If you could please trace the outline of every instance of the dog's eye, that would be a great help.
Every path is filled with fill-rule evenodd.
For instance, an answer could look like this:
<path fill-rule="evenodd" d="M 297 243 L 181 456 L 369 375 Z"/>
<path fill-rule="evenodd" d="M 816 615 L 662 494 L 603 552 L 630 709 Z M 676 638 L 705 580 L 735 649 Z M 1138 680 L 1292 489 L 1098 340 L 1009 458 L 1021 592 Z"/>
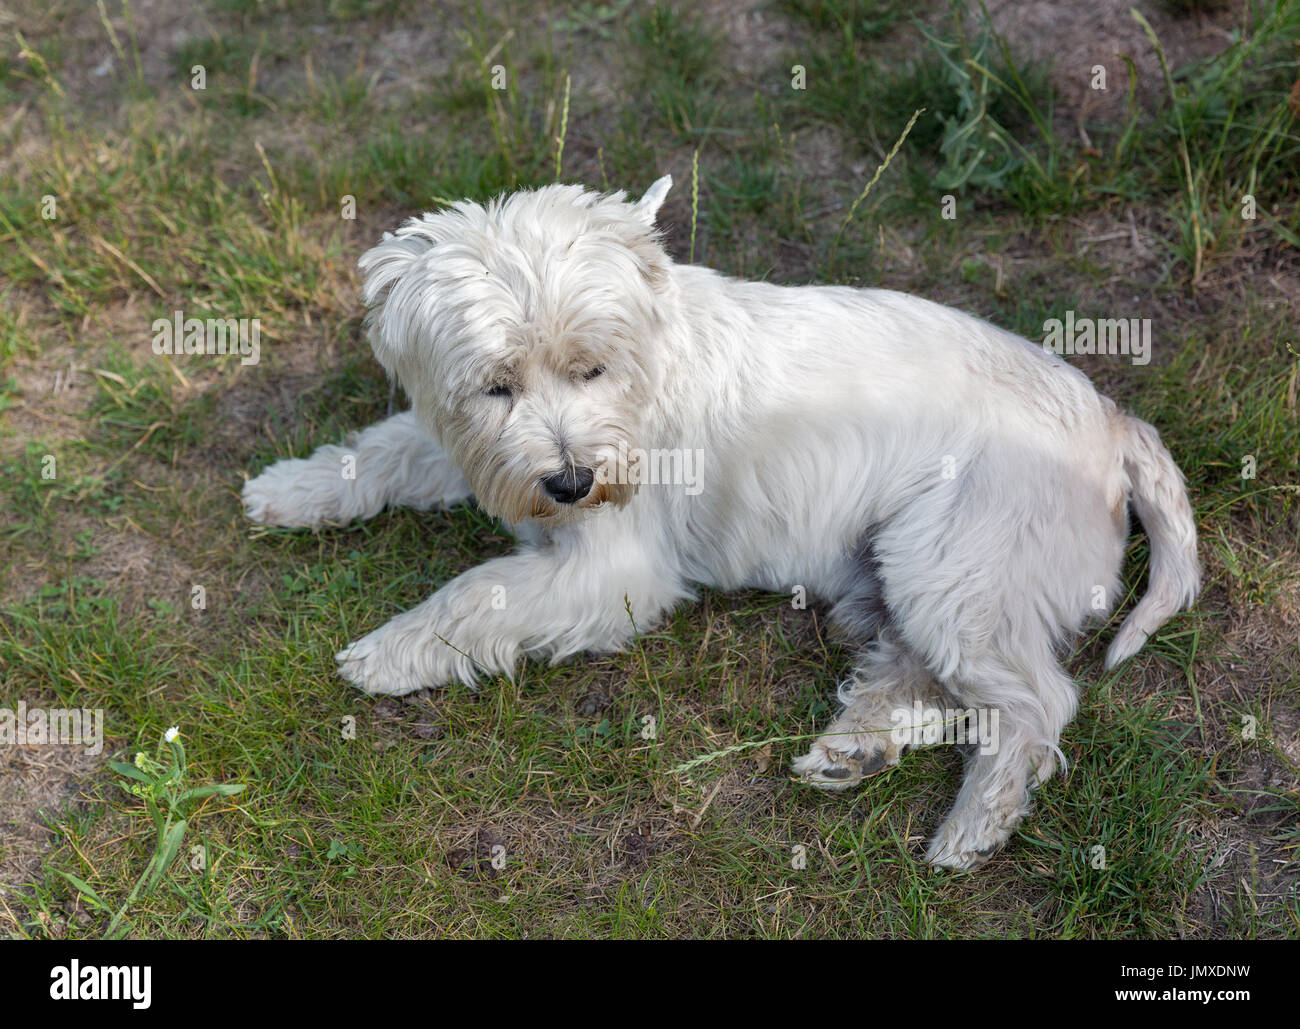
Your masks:
<path fill-rule="evenodd" d="M 495 397 L 512 397 L 514 391 L 510 386 L 498 383 L 493 385 L 487 389 L 487 395 Z"/>
<path fill-rule="evenodd" d="M 605 370 L 603 366 L 596 366 L 583 374 L 584 380 L 589 381 L 594 379 L 603 374 Z"/>

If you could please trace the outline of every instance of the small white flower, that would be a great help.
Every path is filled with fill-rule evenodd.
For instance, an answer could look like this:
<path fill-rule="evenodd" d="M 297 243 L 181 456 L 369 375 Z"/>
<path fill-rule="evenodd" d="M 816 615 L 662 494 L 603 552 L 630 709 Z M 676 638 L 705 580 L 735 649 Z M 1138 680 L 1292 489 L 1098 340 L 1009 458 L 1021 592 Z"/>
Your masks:
<path fill-rule="evenodd" d="M 167 729 L 164 736 L 165 742 L 169 743 L 174 741 L 179 735 L 179 727 L 174 726 Z"/>

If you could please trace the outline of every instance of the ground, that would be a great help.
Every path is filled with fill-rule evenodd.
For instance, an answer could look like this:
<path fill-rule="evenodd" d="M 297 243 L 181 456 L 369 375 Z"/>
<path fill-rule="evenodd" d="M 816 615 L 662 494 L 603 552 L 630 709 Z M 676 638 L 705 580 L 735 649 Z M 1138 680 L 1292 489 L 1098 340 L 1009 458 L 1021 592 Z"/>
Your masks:
<path fill-rule="evenodd" d="M 52 2 L 36 13 L 0 9 L 0 649 L 0 706 L 102 708 L 106 747 L 0 746 L 0 924 L 10 936 L 820 936 L 1280 937 L 1300 935 L 1300 411 L 1300 127 L 1300 3 L 1158 2 L 1131 3 L 754 0 L 689 4 L 250 0 Z M 1108 395 L 1157 425 L 1189 481 L 1207 574 L 1203 598 L 1113 674 L 1100 661 L 1116 622 L 1096 627 L 1068 658 L 1084 701 L 1062 744 L 1072 770 L 1040 791 L 1034 814 L 1004 852 L 976 874 L 933 872 L 921 857 L 961 774 L 952 748 L 925 750 L 847 795 L 826 796 L 790 779 L 788 765 L 827 718 L 848 656 L 825 631 L 824 611 L 780 596 L 707 594 L 622 653 L 399 699 L 367 699 L 334 676 L 331 654 L 466 568 L 512 546 L 504 530 L 476 511 L 402 512 L 320 533 L 254 530 L 237 503 L 244 478 L 383 415 L 390 391 L 361 337 L 356 257 L 402 218 L 450 199 L 562 179 L 638 193 L 666 171 L 677 183 L 660 217 L 673 255 L 745 277 L 890 286 L 968 309 L 1036 340 L 1062 314 L 1152 319 L 1152 361 L 1072 357 Z M 177 310 L 196 317 L 258 317 L 262 360 L 154 355 L 152 322 Z M 1146 546 L 1135 534 L 1125 574 L 1133 596 L 1144 589 Z M 865 199 L 856 203 L 918 107 L 926 109 Z"/>

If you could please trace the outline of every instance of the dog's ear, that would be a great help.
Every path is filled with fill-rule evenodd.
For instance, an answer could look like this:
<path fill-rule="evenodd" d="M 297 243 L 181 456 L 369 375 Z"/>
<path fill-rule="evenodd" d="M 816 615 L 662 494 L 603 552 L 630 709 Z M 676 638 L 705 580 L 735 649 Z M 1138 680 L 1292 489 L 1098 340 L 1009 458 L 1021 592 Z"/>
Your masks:
<path fill-rule="evenodd" d="M 385 233 L 381 242 L 363 254 L 357 265 L 363 275 L 362 299 L 367 311 L 364 324 L 375 355 L 382 365 L 391 372 L 397 358 L 405 348 L 411 327 L 409 317 L 398 317 L 395 313 L 386 311 L 387 302 L 393 291 L 411 269 L 431 248 L 433 241 L 427 234 L 415 232 L 419 224 L 418 219 L 412 219 L 400 234 Z"/>
<path fill-rule="evenodd" d="M 671 260 L 663 249 L 655 223 L 656 215 L 672 185 L 672 178 L 667 174 L 654 182 L 640 199 L 632 207 L 631 213 L 632 231 L 623 233 L 625 243 L 636 257 L 640 265 L 642 274 L 655 292 L 663 292 L 669 280 Z"/>
<path fill-rule="evenodd" d="M 636 214 L 648 225 L 653 225 L 657 213 L 673 183 L 671 175 L 665 175 L 652 184 L 635 206 Z"/>

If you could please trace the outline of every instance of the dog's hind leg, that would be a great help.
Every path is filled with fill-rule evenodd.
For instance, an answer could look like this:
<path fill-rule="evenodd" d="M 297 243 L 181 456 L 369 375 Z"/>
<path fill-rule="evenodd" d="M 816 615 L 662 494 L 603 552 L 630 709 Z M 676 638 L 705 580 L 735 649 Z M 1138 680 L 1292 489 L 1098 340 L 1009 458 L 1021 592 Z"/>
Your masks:
<path fill-rule="evenodd" d="M 1036 681 L 1032 686 L 1009 668 L 1001 682 L 988 679 L 980 686 L 964 686 L 958 690 L 961 704 L 975 707 L 995 730 L 988 744 L 969 756 L 963 782 L 953 808 L 934 836 L 928 848 L 927 859 L 933 865 L 967 870 L 981 865 L 1007 841 L 1031 809 L 1031 791 L 1050 778 L 1062 756 L 1058 746 L 1060 733 L 1075 712 L 1075 686 L 1050 657 L 1031 672 Z"/>
<path fill-rule="evenodd" d="M 342 444 L 319 447 L 310 458 L 280 460 L 246 483 L 241 496 L 249 519 L 263 524 L 296 527 L 317 527 L 327 524 L 345 524 L 355 519 L 372 517 L 388 506 L 407 506 L 422 510 L 455 504 L 470 497 L 469 483 L 439 445 L 408 411 L 373 425 Z"/>
<path fill-rule="evenodd" d="M 920 736 L 915 730 L 945 704 L 937 683 L 915 655 L 886 635 L 863 654 L 850 677 L 837 690 L 843 707 L 839 715 L 805 755 L 793 761 L 793 771 L 809 783 L 825 789 L 841 790 L 852 786 L 868 776 L 897 764 L 905 750 L 915 745 Z"/>

